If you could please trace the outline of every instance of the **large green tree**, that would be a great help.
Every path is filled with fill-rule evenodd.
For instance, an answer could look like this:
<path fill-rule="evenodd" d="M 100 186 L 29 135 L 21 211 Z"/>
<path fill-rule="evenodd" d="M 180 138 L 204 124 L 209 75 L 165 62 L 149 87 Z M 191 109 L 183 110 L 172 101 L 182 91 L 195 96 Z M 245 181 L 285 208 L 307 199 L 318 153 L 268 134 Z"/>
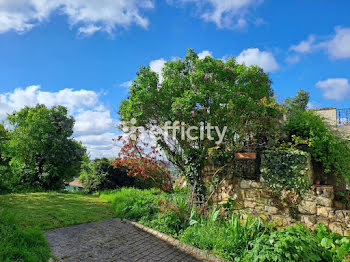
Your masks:
<path fill-rule="evenodd" d="M 160 77 L 148 67 L 141 66 L 131 87 L 129 97 L 121 102 L 120 108 L 121 120 L 126 122 L 136 118 L 136 126 L 141 126 L 148 130 L 155 126 L 164 126 L 167 121 L 184 123 L 185 128 L 192 126 L 198 127 L 210 125 L 217 126 L 221 133 L 227 128 L 225 135 L 219 145 L 216 129 L 206 129 L 205 134 L 201 136 L 201 129 L 192 129 L 191 134 L 195 139 L 184 138 L 180 132 L 176 132 L 176 136 L 155 133 L 157 143 L 166 154 L 169 160 L 185 173 L 192 184 L 197 186 L 197 191 L 203 193 L 202 180 L 203 163 L 208 156 L 209 149 L 214 148 L 222 155 L 233 156 L 233 151 L 250 151 L 262 146 L 268 142 L 270 134 L 279 122 L 280 110 L 274 99 L 269 77 L 258 66 L 247 66 L 236 63 L 234 57 L 224 61 L 210 57 L 201 60 L 191 48 L 184 60 L 169 61 L 165 64 Z"/>
<path fill-rule="evenodd" d="M 8 116 L 8 120 L 13 129 L 10 133 L 9 148 L 9 152 L 11 159 L 10 164 L 14 174 L 17 178 L 18 183 L 30 188 L 51 189 L 59 189 L 62 185 L 64 181 L 68 181 L 78 174 L 80 169 L 81 161 L 85 151 L 81 144 L 72 138 L 74 122 L 73 117 L 69 116 L 65 107 L 59 106 L 48 108 L 43 105 L 38 105 L 34 107 L 26 107 Z"/>

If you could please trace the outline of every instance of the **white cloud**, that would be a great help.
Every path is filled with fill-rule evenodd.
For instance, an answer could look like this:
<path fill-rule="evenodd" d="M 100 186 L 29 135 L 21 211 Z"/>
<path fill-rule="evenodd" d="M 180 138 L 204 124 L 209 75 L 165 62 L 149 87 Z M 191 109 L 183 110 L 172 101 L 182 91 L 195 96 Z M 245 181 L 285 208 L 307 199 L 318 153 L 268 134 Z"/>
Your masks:
<path fill-rule="evenodd" d="M 287 63 L 291 64 L 295 64 L 299 62 L 300 62 L 301 59 L 299 55 L 290 55 L 286 57 L 286 59 Z"/>
<path fill-rule="evenodd" d="M 323 95 L 325 98 L 333 100 L 341 101 L 349 97 L 350 93 L 350 87 L 348 79 L 342 78 L 333 78 L 322 81 L 320 81 L 316 83 L 316 87 L 322 89 Z"/>
<path fill-rule="evenodd" d="M 298 53 L 308 53 L 317 50 L 325 50 L 331 59 L 343 59 L 350 58 L 350 28 L 335 27 L 335 33 L 326 41 L 322 41 L 316 42 L 316 37 L 312 35 L 306 40 L 302 41 L 296 45 L 292 45 L 289 50 Z"/>
<path fill-rule="evenodd" d="M 119 85 L 119 87 L 124 88 L 129 88 L 132 84 L 133 81 L 131 80 L 129 81 L 123 82 L 123 83 Z"/>
<path fill-rule="evenodd" d="M 42 104 L 49 106 L 62 105 L 66 106 L 69 110 L 71 112 L 75 111 L 77 108 L 92 107 L 96 106 L 98 102 L 98 95 L 96 92 L 82 89 L 82 90 L 63 89 L 57 92 L 46 92 L 40 90 L 40 86 L 36 85 L 32 85 L 25 88 L 24 89 L 20 88 L 15 89 L 13 92 L 8 93 L 0 94 L 0 116 L 4 116 L 11 111 L 17 110 L 27 105 L 32 106 L 36 105 L 37 103 Z M 8 108 L 4 110 L 1 108 Z"/>
<path fill-rule="evenodd" d="M 279 66 L 275 58 L 272 53 L 265 51 L 261 51 L 257 48 L 248 48 L 250 49 L 243 50 L 236 59 L 237 62 L 241 64 L 245 64 L 248 66 L 252 65 L 256 65 L 262 68 L 267 72 L 273 72 L 279 69 Z"/>
<path fill-rule="evenodd" d="M 96 135 L 88 135 L 80 136 L 76 138 L 77 140 L 82 142 L 84 146 L 86 146 L 88 151 L 90 154 L 91 158 L 102 157 L 117 157 L 117 155 L 119 151 L 122 146 L 122 144 L 112 140 L 117 137 L 117 134 L 113 132 L 105 132 L 107 133 L 103 133 Z"/>
<path fill-rule="evenodd" d="M 203 59 L 208 56 L 211 57 L 213 57 L 212 52 L 207 50 L 203 50 L 202 52 L 198 53 L 198 55 L 199 59 Z"/>
<path fill-rule="evenodd" d="M 160 59 L 154 60 L 150 62 L 150 68 L 152 71 L 157 73 L 159 77 L 160 82 L 162 82 L 163 79 L 162 74 L 162 70 L 164 67 L 166 62 L 167 61 L 162 58 Z"/>
<path fill-rule="evenodd" d="M 350 28 L 345 28 L 337 27 L 335 30 L 335 35 L 330 41 L 326 42 L 320 44 L 325 47 L 330 57 L 336 59 L 341 59 L 350 58 Z"/>
<path fill-rule="evenodd" d="M 89 36 L 95 33 L 96 32 L 101 30 L 102 28 L 101 26 L 91 25 L 87 25 L 89 26 L 81 27 L 79 28 L 78 31 L 79 34 Z"/>
<path fill-rule="evenodd" d="M 314 45 L 313 45 L 316 39 L 315 40 L 315 36 L 311 35 L 310 35 L 308 39 L 300 42 L 300 43 L 296 45 L 292 45 L 289 50 L 299 53 L 307 53 L 312 51 L 314 47 Z"/>
<path fill-rule="evenodd" d="M 54 12 L 67 16 L 70 26 L 78 26 L 78 32 L 82 34 L 92 34 L 98 31 L 105 31 L 109 33 L 113 32 L 117 26 L 126 28 L 134 23 L 146 29 L 149 23 L 148 19 L 141 15 L 142 10 L 153 8 L 153 1 L 151 0 L 60 0 L 0 0 L 0 33 L 4 33 L 13 30 L 19 33 L 22 33 L 31 29 L 45 20 L 49 19 L 50 15 Z"/>
<path fill-rule="evenodd" d="M 241 28 L 247 26 L 247 17 L 250 8 L 258 5 L 264 1 L 260 0 L 180 0 L 176 1 L 167 1 L 177 5 L 180 3 L 195 3 L 197 12 L 201 18 L 208 22 L 212 22 L 216 24 L 218 28 Z"/>
<path fill-rule="evenodd" d="M 18 88 L 11 92 L 0 94 L 0 121 L 5 119 L 8 113 L 12 113 L 26 106 L 34 106 L 37 104 L 44 104 L 49 107 L 57 105 L 62 105 L 67 107 L 70 114 L 74 116 L 76 121 L 74 129 L 74 137 L 83 143 L 88 149 L 92 157 L 111 156 L 116 156 L 116 149 L 112 139 L 117 137 L 117 122 L 111 116 L 110 110 L 100 101 L 99 96 L 95 91 L 85 90 L 62 89 L 57 92 L 52 92 L 42 91 L 40 86 L 34 85 L 23 88 Z"/>
<path fill-rule="evenodd" d="M 74 131 L 75 131 L 75 135 L 94 134 L 100 134 L 104 132 L 112 130 L 117 128 L 113 120 L 110 115 L 110 111 L 103 111 L 101 112 L 97 111 L 87 110 L 77 114 L 75 118 L 76 121 Z"/>

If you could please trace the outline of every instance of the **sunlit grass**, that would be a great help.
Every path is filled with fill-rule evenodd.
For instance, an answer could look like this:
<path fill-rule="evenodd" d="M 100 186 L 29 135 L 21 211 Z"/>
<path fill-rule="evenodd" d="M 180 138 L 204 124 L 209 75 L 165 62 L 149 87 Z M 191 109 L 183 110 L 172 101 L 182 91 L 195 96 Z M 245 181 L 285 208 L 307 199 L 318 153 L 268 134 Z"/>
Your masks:
<path fill-rule="evenodd" d="M 51 192 L 47 193 L 39 193 L 17 194 L 0 195 L 0 207 L 9 212 L 15 214 L 17 221 L 17 225 L 23 228 L 35 228 L 43 230 L 62 227 L 70 225 L 78 224 L 101 220 L 111 218 L 113 217 L 113 211 L 110 206 L 106 201 L 95 196 L 72 193 L 64 193 Z"/>

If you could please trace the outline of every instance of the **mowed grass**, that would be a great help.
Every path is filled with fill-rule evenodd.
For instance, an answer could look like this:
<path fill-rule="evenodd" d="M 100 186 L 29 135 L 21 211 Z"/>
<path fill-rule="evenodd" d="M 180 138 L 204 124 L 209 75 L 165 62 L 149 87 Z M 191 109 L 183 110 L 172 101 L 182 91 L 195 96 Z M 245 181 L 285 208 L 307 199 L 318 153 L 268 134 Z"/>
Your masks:
<path fill-rule="evenodd" d="M 16 194 L 0 195 L 0 261 L 10 262 L 14 261 L 19 262 L 46 262 L 51 256 L 50 249 L 44 235 L 44 231 L 50 229 L 91 222 L 115 217 L 110 203 L 96 196 L 73 193 L 66 193 L 51 192 L 47 193 L 36 193 Z"/>
<path fill-rule="evenodd" d="M 36 193 L 16 194 L 0 195 L 0 208 L 16 215 L 17 225 L 23 228 L 36 228 L 41 230 L 45 230 L 73 225 L 106 219 L 113 218 L 113 211 L 110 204 L 96 196 L 74 193 L 66 193 L 51 192 L 47 193 Z"/>

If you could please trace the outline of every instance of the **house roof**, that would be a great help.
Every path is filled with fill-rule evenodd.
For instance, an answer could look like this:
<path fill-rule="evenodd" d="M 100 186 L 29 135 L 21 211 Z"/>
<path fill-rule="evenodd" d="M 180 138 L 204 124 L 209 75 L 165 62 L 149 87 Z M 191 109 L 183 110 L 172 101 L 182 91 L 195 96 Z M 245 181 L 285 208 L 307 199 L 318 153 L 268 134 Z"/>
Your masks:
<path fill-rule="evenodd" d="M 80 181 L 79 178 L 75 178 L 72 182 L 69 183 L 70 186 L 77 187 L 81 187 L 82 189 L 83 186 Z"/>

